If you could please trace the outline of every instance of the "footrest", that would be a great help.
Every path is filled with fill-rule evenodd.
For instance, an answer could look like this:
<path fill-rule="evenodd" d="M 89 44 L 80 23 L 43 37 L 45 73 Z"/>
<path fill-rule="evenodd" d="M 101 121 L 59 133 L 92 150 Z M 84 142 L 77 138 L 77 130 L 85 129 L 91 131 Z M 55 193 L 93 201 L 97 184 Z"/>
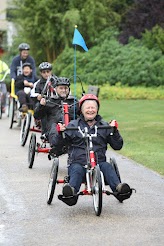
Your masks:
<path fill-rule="evenodd" d="M 78 199 L 78 195 L 77 195 L 70 197 L 65 197 L 62 195 L 58 195 L 58 199 L 62 201 L 68 205 L 68 206 L 72 206 L 76 204 Z"/>

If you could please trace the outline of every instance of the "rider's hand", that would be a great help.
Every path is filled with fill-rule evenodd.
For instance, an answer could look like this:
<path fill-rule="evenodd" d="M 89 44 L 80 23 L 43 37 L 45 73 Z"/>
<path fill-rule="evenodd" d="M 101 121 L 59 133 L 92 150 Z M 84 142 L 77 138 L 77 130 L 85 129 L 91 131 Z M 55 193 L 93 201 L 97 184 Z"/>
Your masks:
<path fill-rule="evenodd" d="M 59 131 L 57 132 L 64 131 L 66 128 L 65 124 L 58 123 L 56 129 L 57 127 L 57 131 Z"/>
<path fill-rule="evenodd" d="M 26 80 L 24 80 L 24 86 L 29 86 L 29 82 Z"/>
<path fill-rule="evenodd" d="M 114 127 L 118 128 L 118 122 L 115 120 L 111 120 L 109 123 L 109 125 Z"/>
<path fill-rule="evenodd" d="M 37 97 L 37 100 L 41 101 L 40 100 L 42 99 L 42 95 L 40 93 Z"/>
<path fill-rule="evenodd" d="M 32 89 L 34 85 L 33 84 L 33 83 L 29 83 L 29 85 Z"/>
<path fill-rule="evenodd" d="M 41 105 L 45 106 L 46 105 L 46 101 L 45 98 L 41 98 L 40 103 Z"/>

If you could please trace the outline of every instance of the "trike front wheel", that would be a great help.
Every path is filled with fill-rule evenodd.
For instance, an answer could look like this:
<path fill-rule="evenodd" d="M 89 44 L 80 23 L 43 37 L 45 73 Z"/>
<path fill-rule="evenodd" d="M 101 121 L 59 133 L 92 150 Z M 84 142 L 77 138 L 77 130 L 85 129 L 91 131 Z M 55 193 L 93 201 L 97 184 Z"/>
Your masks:
<path fill-rule="evenodd" d="M 35 156 L 36 148 L 36 136 L 33 132 L 30 139 L 30 140 L 28 152 L 28 160 L 29 168 L 32 168 L 33 166 Z"/>
<path fill-rule="evenodd" d="M 58 169 L 59 164 L 59 160 L 60 159 L 56 158 L 53 160 L 53 164 L 51 169 L 49 181 L 47 195 L 47 204 L 49 204 L 50 205 L 53 199 L 54 194 L 56 186 L 57 181 Z"/>
<path fill-rule="evenodd" d="M 92 180 L 92 189 L 93 203 L 95 212 L 98 217 L 101 213 L 102 209 L 102 182 L 100 170 L 99 166 L 98 165 L 93 169 Z"/>

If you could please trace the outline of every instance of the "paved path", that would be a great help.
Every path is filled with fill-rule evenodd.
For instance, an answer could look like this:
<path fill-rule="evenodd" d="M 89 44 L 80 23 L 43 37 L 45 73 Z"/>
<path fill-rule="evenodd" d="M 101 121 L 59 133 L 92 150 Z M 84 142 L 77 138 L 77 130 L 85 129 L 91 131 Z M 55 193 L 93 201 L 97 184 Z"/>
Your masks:
<path fill-rule="evenodd" d="M 0 122 L 0 245 L 5 246 L 58 246 L 62 245 L 73 246 L 110 246 L 164 246 L 164 181 L 163 177 L 124 157 L 113 151 L 108 151 L 107 155 L 115 157 L 117 161 L 123 182 L 127 182 L 133 187 L 137 189 L 137 193 L 133 194 L 130 199 L 121 204 L 113 197 L 103 195 L 103 209 L 100 217 L 95 216 L 92 201 L 92 197 L 88 196 L 80 197 L 76 206 L 69 207 L 57 199 L 57 194 L 61 193 L 61 185 L 57 185 L 57 191 L 55 195 L 51 206 L 47 205 L 46 201 L 48 180 L 52 162 L 47 159 L 47 155 L 41 153 L 36 156 L 33 169 L 29 169 L 27 162 L 28 144 L 29 138 L 25 147 L 21 147 L 19 143 L 19 137 L 20 129 L 15 127 L 11 130 L 8 129 L 8 119 L 4 116 Z M 63 177 L 66 172 L 65 155 L 60 159 L 60 176 Z"/>

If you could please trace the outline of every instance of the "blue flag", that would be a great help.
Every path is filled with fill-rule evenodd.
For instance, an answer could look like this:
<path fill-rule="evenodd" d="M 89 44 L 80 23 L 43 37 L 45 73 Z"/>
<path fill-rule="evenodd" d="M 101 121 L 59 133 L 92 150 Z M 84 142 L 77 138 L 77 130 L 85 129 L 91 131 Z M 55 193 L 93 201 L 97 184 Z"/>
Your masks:
<path fill-rule="evenodd" d="M 82 36 L 78 30 L 76 29 L 78 28 L 75 28 L 73 40 L 72 44 L 81 46 L 85 51 L 88 51 L 88 49 L 84 40 Z"/>

